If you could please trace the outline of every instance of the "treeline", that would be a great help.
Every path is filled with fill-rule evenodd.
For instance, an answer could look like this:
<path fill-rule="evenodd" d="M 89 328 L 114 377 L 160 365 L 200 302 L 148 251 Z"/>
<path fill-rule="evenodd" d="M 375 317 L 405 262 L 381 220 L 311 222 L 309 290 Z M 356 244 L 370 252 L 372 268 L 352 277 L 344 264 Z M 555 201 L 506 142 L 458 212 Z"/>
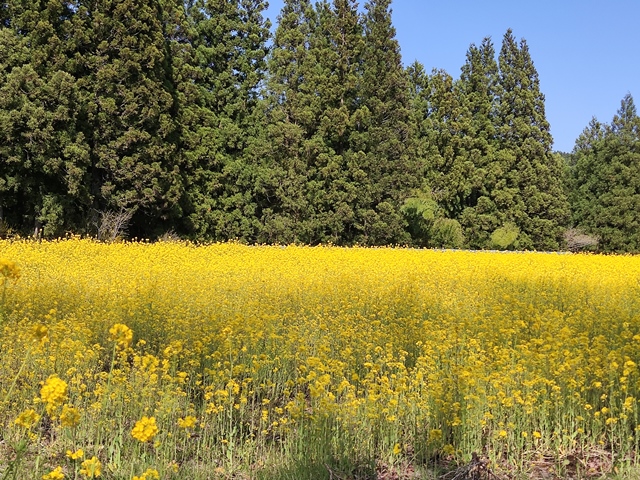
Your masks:
<path fill-rule="evenodd" d="M 361 13 L 355 0 L 286 0 L 273 36 L 264 14 L 266 1 L 254 0 L 217 1 L 213 0 L 10 0 L 0 3 L 0 230 L 54 236 L 70 233 L 110 235 L 124 232 L 140 238 L 156 238 L 166 233 L 196 240 L 237 240 L 253 243 L 318 243 L 553 250 L 586 247 L 610 251 L 639 251 L 639 119 L 629 95 L 610 126 L 593 122 L 578 139 L 572 155 L 553 154 L 543 95 L 527 44 L 507 31 L 497 52 L 490 38 L 470 47 L 459 79 L 443 71 L 426 72 L 418 62 L 404 69 L 391 18 L 391 0 L 367 0 Z"/>

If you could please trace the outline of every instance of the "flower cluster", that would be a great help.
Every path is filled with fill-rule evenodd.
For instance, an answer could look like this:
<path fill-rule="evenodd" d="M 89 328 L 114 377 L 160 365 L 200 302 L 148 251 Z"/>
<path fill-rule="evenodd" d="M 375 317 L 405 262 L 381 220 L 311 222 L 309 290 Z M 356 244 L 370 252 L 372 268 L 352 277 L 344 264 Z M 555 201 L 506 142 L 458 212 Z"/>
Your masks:
<path fill-rule="evenodd" d="M 73 406 L 65 404 L 62 409 L 60 416 L 60 424 L 64 427 L 76 427 L 80 422 L 81 416 L 79 410 Z"/>
<path fill-rule="evenodd" d="M 48 377 L 40 391 L 40 397 L 42 402 L 46 404 L 46 410 L 49 415 L 53 416 L 56 410 L 63 405 L 63 403 L 67 400 L 68 390 L 68 386 L 66 382 L 54 374 Z"/>
<path fill-rule="evenodd" d="M 96 478 L 101 476 L 102 470 L 102 465 L 100 461 L 97 457 L 94 456 L 90 459 L 86 460 L 82 462 L 79 472 L 87 478 Z"/>
<path fill-rule="evenodd" d="M 15 420 L 15 424 L 24 428 L 29 429 L 39 422 L 41 416 L 33 409 L 26 409 L 18 415 L 18 416 Z"/>
<path fill-rule="evenodd" d="M 49 473 L 42 476 L 42 480 L 63 480 L 65 477 L 61 466 L 58 466 L 53 470 L 49 472 Z"/>
<path fill-rule="evenodd" d="M 197 421 L 196 417 L 192 416 L 186 416 L 186 417 L 178 419 L 178 426 L 181 428 L 186 429 L 190 429 L 195 428 Z"/>
<path fill-rule="evenodd" d="M 13 262 L 3 258 L 0 258 L 0 275 L 6 279 L 10 279 L 16 281 L 20 278 L 21 274 L 20 268 Z"/>
<path fill-rule="evenodd" d="M 125 348 L 129 347 L 133 339 L 133 332 L 130 328 L 123 324 L 114 324 L 109 330 L 110 335 L 109 339 L 117 344 L 120 348 Z"/>
<path fill-rule="evenodd" d="M 150 417 L 144 416 L 136 422 L 134 427 L 131 432 L 131 435 L 137 440 L 143 443 L 151 441 L 157 434 L 159 430 L 157 426 L 155 417 Z"/>
<path fill-rule="evenodd" d="M 160 476 L 159 477 L 159 472 L 155 469 L 149 468 L 139 476 L 135 476 L 131 479 L 134 480 L 159 480 Z"/>
<path fill-rule="evenodd" d="M 40 324 L 35 324 L 31 329 L 31 333 L 35 341 L 41 344 L 43 344 L 47 341 L 48 337 L 49 330 L 47 326 Z"/>
<path fill-rule="evenodd" d="M 66 453 L 66 457 L 71 458 L 69 459 L 75 460 L 82 459 L 84 456 L 84 451 L 81 449 L 79 449 L 74 452 L 75 451 L 67 450 Z"/>

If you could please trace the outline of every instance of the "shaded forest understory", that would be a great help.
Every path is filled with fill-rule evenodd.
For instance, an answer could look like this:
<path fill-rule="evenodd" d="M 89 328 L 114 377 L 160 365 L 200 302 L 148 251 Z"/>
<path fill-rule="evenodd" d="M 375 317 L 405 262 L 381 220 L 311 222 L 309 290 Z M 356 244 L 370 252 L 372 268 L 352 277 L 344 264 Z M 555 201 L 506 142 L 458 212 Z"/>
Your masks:
<path fill-rule="evenodd" d="M 545 111 L 545 101 L 527 43 L 507 30 L 497 51 L 490 37 L 470 46 L 458 78 L 442 70 L 427 71 L 417 62 L 405 68 L 392 22 L 391 0 L 367 0 L 361 12 L 354 0 L 286 0 L 272 35 L 263 0 L 216 1 L 210 0 L 68 0 L 58 2 L 10 0 L 0 3 L 0 207 L 0 237 L 15 234 L 54 237 L 72 233 L 109 238 L 120 234 L 153 239 L 168 234 L 199 241 L 236 240 L 251 243 L 286 243 L 558 250 L 587 248 L 607 252 L 637 252 L 640 248 L 640 121 L 631 95 L 626 95 L 611 123 L 591 122 L 577 140 L 572 154 L 555 153 Z"/>

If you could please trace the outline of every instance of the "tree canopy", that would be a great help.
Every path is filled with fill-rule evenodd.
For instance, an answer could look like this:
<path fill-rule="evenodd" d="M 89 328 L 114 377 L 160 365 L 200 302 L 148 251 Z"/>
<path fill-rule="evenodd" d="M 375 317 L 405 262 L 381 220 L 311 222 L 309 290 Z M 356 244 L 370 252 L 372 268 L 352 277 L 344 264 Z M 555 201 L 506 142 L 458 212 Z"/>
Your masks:
<path fill-rule="evenodd" d="M 622 100 L 619 109 L 610 124 L 602 124 L 594 118 L 577 139 L 571 160 L 570 193 L 572 201 L 573 222 L 578 227 L 597 238 L 601 250 L 607 252 L 640 252 L 640 122 L 632 96 L 628 93 Z"/>
<path fill-rule="evenodd" d="M 50 237 L 72 233 L 98 235 L 108 218 L 136 237 L 155 238 L 167 233 L 199 241 L 237 240 L 252 243 L 286 243 L 558 250 L 565 247 L 567 231 L 598 237 L 600 250 L 634 252 L 640 250 L 638 116 L 630 94 L 609 125 L 593 120 L 577 140 L 573 154 L 554 154 L 543 94 L 527 42 L 507 30 L 497 50 L 490 37 L 469 46 L 458 77 L 441 69 L 428 72 L 417 61 L 405 68 L 396 36 L 391 0 L 367 0 L 360 8 L 355 0 L 285 0 L 273 33 L 262 0 L 137 0 L 67 0 L 60 2 L 8 0 L 0 5 L 0 198 L 0 235 L 11 231 Z"/>

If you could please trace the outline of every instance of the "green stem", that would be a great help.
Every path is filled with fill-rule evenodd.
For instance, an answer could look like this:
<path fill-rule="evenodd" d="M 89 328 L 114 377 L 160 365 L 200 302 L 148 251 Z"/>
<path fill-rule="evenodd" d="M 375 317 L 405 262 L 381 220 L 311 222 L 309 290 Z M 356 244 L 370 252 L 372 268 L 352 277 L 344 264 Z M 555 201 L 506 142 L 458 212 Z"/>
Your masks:
<path fill-rule="evenodd" d="M 4 278 L 3 285 L 2 294 L 2 298 L 0 304 L 0 324 L 1 326 L 4 322 L 6 317 L 5 312 L 6 293 L 8 280 L 7 278 Z"/>
<path fill-rule="evenodd" d="M 110 368 L 108 376 L 107 384 L 105 394 L 106 392 L 105 398 L 103 401 L 103 407 L 108 407 L 110 403 L 110 386 L 114 368 L 115 366 L 115 359 L 117 347 L 117 343 L 114 343 Z M 105 400 L 106 398 L 106 406 L 104 400 Z"/>
<path fill-rule="evenodd" d="M 18 444 L 14 446 L 16 456 L 13 460 L 9 462 L 9 466 L 5 471 L 1 479 L 4 480 L 11 478 L 14 480 L 17 478 L 18 468 L 26 452 L 27 446 L 27 440 L 21 440 Z"/>
<path fill-rule="evenodd" d="M 30 347 L 27 352 L 21 366 L 20 367 L 18 372 L 14 378 L 8 392 L 7 393 L 4 399 L 3 404 L 7 402 L 17 382 L 17 381 L 23 370 L 26 365 L 31 353 L 32 349 L 32 347 Z"/>

